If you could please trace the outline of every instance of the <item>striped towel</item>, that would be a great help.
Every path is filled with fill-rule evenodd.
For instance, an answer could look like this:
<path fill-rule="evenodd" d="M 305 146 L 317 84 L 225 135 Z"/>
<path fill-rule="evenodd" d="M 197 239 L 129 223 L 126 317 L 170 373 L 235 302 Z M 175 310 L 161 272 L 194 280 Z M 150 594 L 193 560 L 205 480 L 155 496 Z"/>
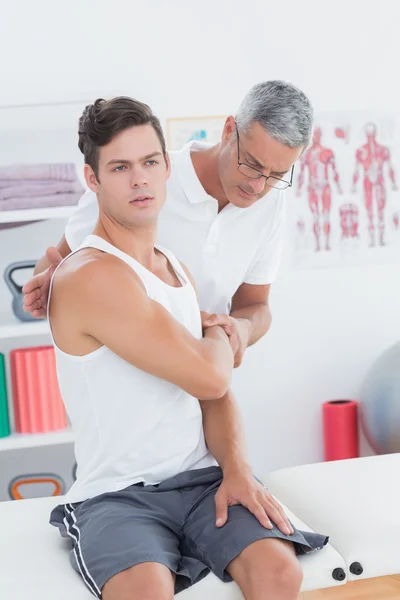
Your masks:
<path fill-rule="evenodd" d="M 5 181 L 12 182 L 26 180 L 30 181 L 34 180 L 47 181 L 45 180 L 68 181 L 74 181 L 76 178 L 76 168 L 74 163 L 51 163 L 49 164 L 41 164 L 9 165 L 0 167 L 0 181 Z"/>

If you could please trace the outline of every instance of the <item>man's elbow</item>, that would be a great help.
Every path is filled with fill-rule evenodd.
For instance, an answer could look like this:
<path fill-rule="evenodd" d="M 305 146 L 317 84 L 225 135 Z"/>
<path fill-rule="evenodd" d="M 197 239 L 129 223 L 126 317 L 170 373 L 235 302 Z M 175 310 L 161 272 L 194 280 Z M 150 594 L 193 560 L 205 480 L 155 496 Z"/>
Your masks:
<path fill-rule="evenodd" d="M 262 316 L 256 329 L 257 330 L 253 332 L 248 345 L 252 345 L 258 341 L 266 335 L 269 331 L 271 327 L 272 320 L 272 316 L 270 308 L 268 304 L 265 304 L 263 309 Z"/>
<path fill-rule="evenodd" d="M 209 377 L 202 382 L 201 387 L 197 396 L 201 400 L 217 400 L 221 398 L 225 395 L 229 388 L 231 384 L 231 371 L 224 373 L 222 369 L 217 370 L 217 368 L 214 373 L 211 373 Z"/>
<path fill-rule="evenodd" d="M 265 335 L 270 330 L 272 323 L 272 314 L 269 305 L 267 305 L 266 317 L 264 325 L 264 331 L 263 335 Z"/>

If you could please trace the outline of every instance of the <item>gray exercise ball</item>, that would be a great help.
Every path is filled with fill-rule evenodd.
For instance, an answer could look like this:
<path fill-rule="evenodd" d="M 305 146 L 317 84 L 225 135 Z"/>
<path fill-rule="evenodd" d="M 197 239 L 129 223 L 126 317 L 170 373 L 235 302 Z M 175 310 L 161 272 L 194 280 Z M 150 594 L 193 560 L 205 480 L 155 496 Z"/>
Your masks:
<path fill-rule="evenodd" d="M 367 373 L 362 388 L 360 402 L 360 422 L 365 435 L 373 450 L 378 454 L 396 453 L 400 451 L 400 341 L 386 350 L 373 364 Z"/>

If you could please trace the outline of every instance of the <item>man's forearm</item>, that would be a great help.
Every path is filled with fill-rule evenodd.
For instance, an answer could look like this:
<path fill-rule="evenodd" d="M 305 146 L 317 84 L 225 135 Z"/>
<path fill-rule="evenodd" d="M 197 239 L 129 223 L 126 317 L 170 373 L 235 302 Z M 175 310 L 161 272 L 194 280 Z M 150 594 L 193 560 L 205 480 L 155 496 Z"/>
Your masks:
<path fill-rule="evenodd" d="M 235 310 L 230 313 L 230 316 L 238 320 L 241 324 L 248 332 L 248 346 L 254 345 L 258 340 L 266 334 L 270 327 L 272 318 L 270 309 L 267 304 L 261 303 L 263 304 L 256 304 L 248 306 Z"/>
<path fill-rule="evenodd" d="M 235 470 L 239 470 L 250 469 L 247 459 L 246 447 L 243 421 L 232 391 L 230 389 L 221 399 L 210 402 L 201 402 L 203 417 L 203 426 L 206 443 L 210 451 L 224 472 Z"/>

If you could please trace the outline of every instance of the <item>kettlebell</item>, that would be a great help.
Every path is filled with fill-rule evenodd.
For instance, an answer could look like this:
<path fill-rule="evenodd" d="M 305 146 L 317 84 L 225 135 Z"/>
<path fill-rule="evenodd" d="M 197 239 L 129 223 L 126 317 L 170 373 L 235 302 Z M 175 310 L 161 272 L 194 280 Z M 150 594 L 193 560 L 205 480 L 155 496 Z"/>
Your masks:
<path fill-rule="evenodd" d="M 34 268 L 36 264 L 36 261 L 30 260 L 15 262 L 8 265 L 4 272 L 3 276 L 5 281 L 13 296 L 12 303 L 12 309 L 15 315 L 19 320 L 24 322 L 31 321 L 37 321 L 38 319 L 33 317 L 31 313 L 25 312 L 24 313 L 23 306 L 24 295 L 22 291 L 22 287 L 14 281 L 12 275 L 14 271 L 26 268 Z"/>

